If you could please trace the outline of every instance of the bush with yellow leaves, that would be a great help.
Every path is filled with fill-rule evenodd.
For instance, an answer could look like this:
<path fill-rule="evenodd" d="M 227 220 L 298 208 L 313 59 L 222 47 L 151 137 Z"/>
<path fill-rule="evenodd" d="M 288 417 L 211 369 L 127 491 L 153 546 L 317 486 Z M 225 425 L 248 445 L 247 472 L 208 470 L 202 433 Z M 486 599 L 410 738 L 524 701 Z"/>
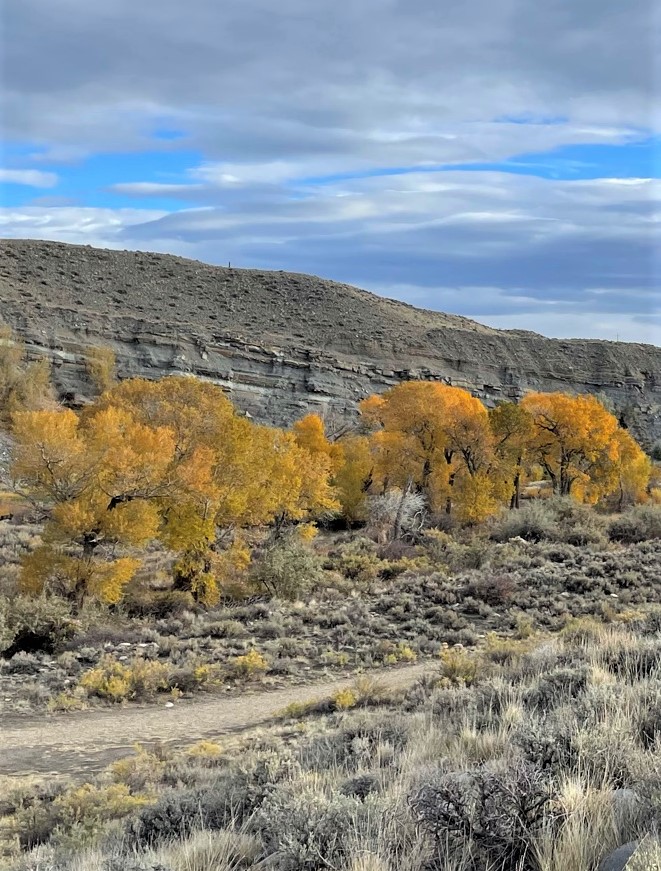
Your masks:
<path fill-rule="evenodd" d="M 139 658 L 127 665 L 117 660 L 111 655 L 107 655 L 100 661 L 99 665 L 83 674 L 79 685 L 91 696 L 96 696 L 114 703 L 126 700 L 139 700 L 152 698 L 155 694 L 169 690 L 169 669 L 162 663 Z"/>
<path fill-rule="evenodd" d="M 250 678 L 263 675 L 268 670 L 269 666 L 268 660 L 254 648 L 246 653 L 237 657 L 233 661 L 233 668 L 236 676 L 244 678 Z"/>

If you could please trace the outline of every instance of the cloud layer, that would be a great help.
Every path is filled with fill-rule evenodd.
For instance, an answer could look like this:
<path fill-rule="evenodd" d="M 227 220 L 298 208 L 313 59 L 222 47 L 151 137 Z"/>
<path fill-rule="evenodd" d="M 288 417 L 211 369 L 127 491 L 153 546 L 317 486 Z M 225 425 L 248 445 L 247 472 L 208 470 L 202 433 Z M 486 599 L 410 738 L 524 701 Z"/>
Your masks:
<path fill-rule="evenodd" d="M 22 199 L 0 211 L 4 234 L 170 251 L 217 262 L 315 272 L 429 307 L 460 312 L 500 326 L 524 327 L 555 335 L 591 335 L 653 341 L 658 338 L 657 181 L 583 177 L 596 174 L 577 161 L 571 181 L 538 177 L 553 171 L 557 148 L 580 144 L 589 163 L 604 143 L 628 150 L 660 132 L 658 44 L 659 7 L 650 0 L 525 3 L 521 0 L 360 0 L 279 0 L 198 0 L 137 3 L 126 0 L 20 0 L 4 12 L 3 126 L 11 145 L 3 180 L 19 185 L 48 188 L 49 200 Z M 104 182 L 66 187 L 69 171 L 105 156 Z M 151 171 L 126 174 L 116 155 L 153 153 Z M 517 155 L 541 154 L 539 173 L 517 174 Z M 470 163 L 502 164 L 500 171 L 467 170 Z M 184 150 L 192 156 L 183 171 L 171 161 Z"/>

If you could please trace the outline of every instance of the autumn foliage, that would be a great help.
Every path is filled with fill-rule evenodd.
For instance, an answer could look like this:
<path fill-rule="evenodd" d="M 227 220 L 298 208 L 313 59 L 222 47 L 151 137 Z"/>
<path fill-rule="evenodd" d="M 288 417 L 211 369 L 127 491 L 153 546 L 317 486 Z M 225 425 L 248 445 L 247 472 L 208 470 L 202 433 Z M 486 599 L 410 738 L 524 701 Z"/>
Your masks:
<path fill-rule="evenodd" d="M 36 594 L 48 589 L 81 604 L 89 597 L 111 604 L 119 602 L 141 566 L 141 555 L 148 542 L 157 541 L 170 553 L 174 588 L 187 591 L 201 604 L 212 605 L 247 576 L 252 558 L 248 530 L 270 526 L 275 540 L 285 528 L 335 514 L 354 524 L 367 520 L 371 499 L 389 494 L 415 494 L 432 517 L 446 515 L 463 524 L 478 524 L 505 507 L 518 507 L 526 483 L 543 477 L 557 494 L 616 508 L 645 499 L 652 462 L 618 421 L 594 396 L 530 393 L 518 404 L 505 401 L 488 411 L 479 399 L 462 389 L 436 382 L 407 382 L 363 401 L 355 430 L 334 439 L 327 437 L 321 417 L 310 413 L 288 430 L 258 425 L 238 413 L 219 387 L 184 376 L 152 381 L 134 379 L 112 384 L 80 414 L 67 409 L 14 404 L 18 395 L 6 390 L 4 413 L 11 416 L 14 445 L 11 471 L 14 489 L 34 504 L 46 520 L 41 546 L 23 560 L 23 589 Z"/>
<path fill-rule="evenodd" d="M 25 412 L 14 415 L 13 435 L 16 443 L 12 472 L 16 486 L 48 515 L 42 546 L 24 561 L 23 587 L 37 593 L 47 587 L 81 602 L 90 594 L 109 603 L 117 602 L 140 565 L 132 550 L 157 537 L 174 552 L 174 586 L 189 590 L 201 603 L 212 604 L 219 599 L 224 582 L 247 567 L 251 557 L 239 536 L 242 527 L 304 519 L 337 507 L 329 481 L 331 460 L 300 445 L 292 433 L 255 425 L 238 414 L 219 388 L 193 379 L 178 377 L 152 382 L 137 379 L 125 382 L 107 391 L 80 416 L 69 410 Z"/>

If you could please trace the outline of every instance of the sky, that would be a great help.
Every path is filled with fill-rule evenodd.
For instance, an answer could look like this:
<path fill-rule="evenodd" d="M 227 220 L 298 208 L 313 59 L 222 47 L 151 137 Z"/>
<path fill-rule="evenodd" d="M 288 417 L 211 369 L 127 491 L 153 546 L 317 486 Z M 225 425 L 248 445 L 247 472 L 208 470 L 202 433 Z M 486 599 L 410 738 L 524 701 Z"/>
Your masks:
<path fill-rule="evenodd" d="M 0 17 L 3 152 L 0 163 L 0 236 L 48 239 L 99 246 L 167 252 L 220 264 L 313 273 L 432 309 L 462 314 L 497 327 L 531 330 L 548 335 L 661 343 L 661 223 L 661 4 L 654 0 L 160 0 L 5 0 Z"/>

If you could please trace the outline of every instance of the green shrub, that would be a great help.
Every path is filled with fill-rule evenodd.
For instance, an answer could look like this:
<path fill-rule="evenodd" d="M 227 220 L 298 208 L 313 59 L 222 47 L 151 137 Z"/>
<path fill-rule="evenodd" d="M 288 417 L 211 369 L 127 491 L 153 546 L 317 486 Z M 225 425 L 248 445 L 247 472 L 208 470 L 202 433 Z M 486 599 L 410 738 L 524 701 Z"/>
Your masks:
<path fill-rule="evenodd" d="M 79 625 L 73 618 L 70 604 L 61 598 L 43 596 L 36 598 L 20 596 L 13 599 L 0 598 L 0 655 L 8 658 L 20 651 L 54 653 L 60 644 L 73 636 Z"/>
<path fill-rule="evenodd" d="M 615 541 L 626 544 L 638 543 L 643 541 L 661 538 L 661 505 L 640 505 L 632 508 L 612 520 L 608 528 L 608 535 L 611 541 Z"/>
<path fill-rule="evenodd" d="M 323 570 L 321 561 L 307 545 L 296 534 L 286 534 L 268 548 L 254 564 L 251 573 L 251 579 L 257 588 L 279 598 L 290 600 L 295 600 L 322 581 L 323 577 Z"/>

